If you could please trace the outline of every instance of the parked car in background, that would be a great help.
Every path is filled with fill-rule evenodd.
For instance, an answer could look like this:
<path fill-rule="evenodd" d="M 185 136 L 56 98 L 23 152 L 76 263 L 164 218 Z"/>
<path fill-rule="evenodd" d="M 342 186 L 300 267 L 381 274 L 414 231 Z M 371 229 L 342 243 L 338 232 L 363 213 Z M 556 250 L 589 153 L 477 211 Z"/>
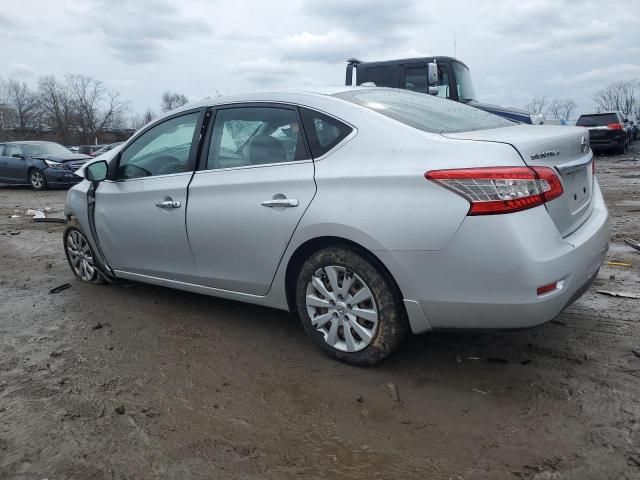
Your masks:
<path fill-rule="evenodd" d="M 23 141 L 0 144 L 0 183 L 19 184 L 30 184 L 34 190 L 42 190 L 48 187 L 67 187 L 78 183 L 82 178 L 73 173 L 92 158 L 87 155 L 73 153 L 63 146 L 53 142 Z"/>
<path fill-rule="evenodd" d="M 116 152 L 95 160 L 79 172 L 87 180 L 69 190 L 64 214 L 74 220 L 64 234 L 64 246 L 71 270 L 81 282 L 97 283 L 117 277 L 296 311 L 309 335 L 318 346 L 336 359 L 359 365 L 374 365 L 398 347 L 409 330 L 418 333 L 440 328 L 513 328 L 533 326 L 553 319 L 589 287 L 604 260 L 609 239 L 608 214 L 593 169 L 593 158 L 583 128 L 519 125 L 476 108 L 407 90 L 367 87 L 346 87 L 322 90 L 239 95 L 208 100 L 173 111 L 148 125 Z"/>
<path fill-rule="evenodd" d="M 621 154 L 625 153 L 628 144 L 627 131 L 622 114 L 616 111 L 581 115 L 576 122 L 576 126 L 584 127 L 589 129 L 589 133 L 590 143 L 592 150 L 597 151 L 613 150 L 617 153 Z"/>
<path fill-rule="evenodd" d="M 79 153 L 91 156 L 95 156 L 95 152 L 99 150 L 105 146 L 103 145 L 81 145 L 77 147 L 78 149 L 78 153 Z"/>
<path fill-rule="evenodd" d="M 96 157 L 111 150 L 116 147 L 121 145 L 125 142 L 114 142 L 116 143 L 109 144 L 104 146 L 98 150 L 94 151 L 92 155 L 94 157 Z"/>

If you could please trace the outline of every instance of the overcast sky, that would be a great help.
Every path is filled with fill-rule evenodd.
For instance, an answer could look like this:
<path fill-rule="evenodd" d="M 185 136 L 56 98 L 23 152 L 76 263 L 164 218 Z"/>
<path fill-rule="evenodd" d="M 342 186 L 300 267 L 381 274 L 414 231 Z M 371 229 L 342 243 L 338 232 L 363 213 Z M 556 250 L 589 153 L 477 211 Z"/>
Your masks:
<path fill-rule="evenodd" d="M 425 0 L 274 0 L 268 2 L 253 0 L 218 1 L 214 0 L 0 0 L 1 77 L 22 79 L 35 86 L 38 76 L 48 74 L 82 73 L 96 77 L 130 101 L 132 110 L 158 109 L 160 95 L 165 89 L 186 94 L 192 101 L 213 94 L 314 85 L 343 85 L 346 57 L 376 60 L 428 55 L 454 55 L 454 33 L 457 40 L 457 57 L 469 65 L 479 101 L 523 107 L 533 95 L 574 99 L 582 112 L 592 107 L 591 94 L 609 81 L 640 77 L 640 0 L 504 0 L 431 1 Z"/>

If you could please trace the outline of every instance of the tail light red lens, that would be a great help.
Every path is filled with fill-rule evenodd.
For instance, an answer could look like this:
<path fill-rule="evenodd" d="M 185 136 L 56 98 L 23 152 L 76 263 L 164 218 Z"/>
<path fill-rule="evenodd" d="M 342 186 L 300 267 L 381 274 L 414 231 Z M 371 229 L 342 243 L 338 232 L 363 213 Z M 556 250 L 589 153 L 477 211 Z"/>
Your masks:
<path fill-rule="evenodd" d="M 623 125 L 619 123 L 613 123 L 607 125 L 607 129 L 612 130 L 621 130 L 623 129 Z"/>
<path fill-rule="evenodd" d="M 455 169 L 428 171 L 424 177 L 441 185 L 468 200 L 471 205 L 468 215 L 481 215 L 509 213 L 523 210 L 541 205 L 562 195 L 563 189 L 560 181 L 553 169 L 546 167 L 491 167 L 485 168 Z"/>

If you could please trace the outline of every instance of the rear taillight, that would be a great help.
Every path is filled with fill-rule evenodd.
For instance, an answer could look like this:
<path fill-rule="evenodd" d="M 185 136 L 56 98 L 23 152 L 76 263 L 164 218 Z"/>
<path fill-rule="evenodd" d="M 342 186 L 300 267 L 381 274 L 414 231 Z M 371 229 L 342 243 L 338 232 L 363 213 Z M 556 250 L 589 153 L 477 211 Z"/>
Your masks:
<path fill-rule="evenodd" d="M 619 123 L 613 123 L 607 125 L 607 129 L 612 130 L 621 130 L 623 129 L 623 125 Z"/>
<path fill-rule="evenodd" d="M 553 170 L 547 167 L 490 167 L 486 168 L 454 169 L 430 171 L 425 173 L 425 178 L 435 182 L 462 196 L 470 202 L 471 207 L 467 215 L 477 215 L 500 214 L 519 211 L 541 205 L 561 195 L 563 190 L 560 180 Z"/>

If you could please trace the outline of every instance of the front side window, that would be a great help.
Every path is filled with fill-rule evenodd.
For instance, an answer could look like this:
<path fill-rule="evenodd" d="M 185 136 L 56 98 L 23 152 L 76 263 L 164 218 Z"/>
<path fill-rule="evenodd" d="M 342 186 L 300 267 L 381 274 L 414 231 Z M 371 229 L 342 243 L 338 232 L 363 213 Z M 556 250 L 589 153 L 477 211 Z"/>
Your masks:
<path fill-rule="evenodd" d="M 424 93 L 428 93 L 427 65 L 422 66 L 410 67 L 405 68 L 404 88 L 413 91 Z"/>
<path fill-rule="evenodd" d="M 351 133 L 352 128 L 336 119 L 316 111 L 304 108 L 302 108 L 301 113 L 304 126 L 308 139 L 311 152 L 314 158 L 318 158 L 327 153 Z"/>
<path fill-rule="evenodd" d="M 5 152 L 5 156 L 8 157 L 21 156 L 22 152 L 19 147 L 18 147 L 14 145 L 7 145 Z"/>
<path fill-rule="evenodd" d="M 290 109 L 270 107 L 243 107 L 218 110 L 216 115 L 212 132 L 206 169 L 220 169 L 288 162 L 309 159 L 296 112 Z"/>
<path fill-rule="evenodd" d="M 188 170 L 188 161 L 194 135 L 198 121 L 199 113 L 195 112 L 167 120 L 151 128 L 135 140 L 121 155 L 118 168 L 117 179 L 126 179 L 180 173 Z"/>
<path fill-rule="evenodd" d="M 406 91 L 407 90 L 363 88 L 338 93 L 333 96 L 358 105 L 420 130 L 435 133 L 448 133 L 514 126 L 512 122 L 484 111 L 456 102 L 448 101 L 428 95 Z"/>

